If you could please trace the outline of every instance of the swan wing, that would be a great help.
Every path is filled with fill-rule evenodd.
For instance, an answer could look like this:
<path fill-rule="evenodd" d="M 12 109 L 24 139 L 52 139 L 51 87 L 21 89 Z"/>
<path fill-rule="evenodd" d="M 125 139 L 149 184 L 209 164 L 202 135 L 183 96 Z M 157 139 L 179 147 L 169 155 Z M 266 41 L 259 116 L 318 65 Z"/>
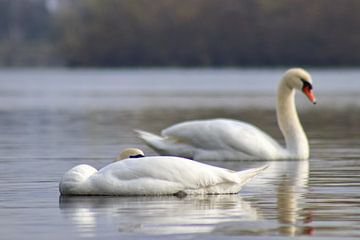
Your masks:
<path fill-rule="evenodd" d="M 205 189 L 211 186 L 223 183 L 238 183 L 238 178 L 235 172 L 229 170 L 208 165 L 182 158 L 176 157 L 160 157 L 147 157 L 139 159 L 128 159 L 108 165 L 99 171 L 97 175 L 93 180 L 97 185 L 100 182 L 99 188 L 103 188 L 105 192 L 116 191 L 111 194 L 120 195 L 133 195 L 152 194 L 156 195 L 165 194 L 172 194 L 181 191 L 196 191 L 200 189 Z"/>
<path fill-rule="evenodd" d="M 227 119 L 215 119 L 211 120 L 201 120 L 184 122 L 172 126 L 162 131 L 162 135 L 167 138 L 172 139 L 181 143 L 185 143 L 194 147 L 202 150 L 238 152 L 248 156 L 252 156 L 271 157 L 271 156 L 279 153 L 282 149 L 278 143 L 265 133 L 255 126 L 239 121 Z"/>
<path fill-rule="evenodd" d="M 205 164 L 184 158 L 174 157 L 153 156 L 151 157 L 145 157 L 137 159 L 128 159 L 108 165 L 99 171 L 99 173 L 110 173 L 120 180 L 131 180 L 141 178 L 158 179 L 180 183 L 187 187 L 202 187 L 211 184 L 215 184 L 221 181 L 236 181 L 236 177 L 232 175 L 233 171 Z"/>

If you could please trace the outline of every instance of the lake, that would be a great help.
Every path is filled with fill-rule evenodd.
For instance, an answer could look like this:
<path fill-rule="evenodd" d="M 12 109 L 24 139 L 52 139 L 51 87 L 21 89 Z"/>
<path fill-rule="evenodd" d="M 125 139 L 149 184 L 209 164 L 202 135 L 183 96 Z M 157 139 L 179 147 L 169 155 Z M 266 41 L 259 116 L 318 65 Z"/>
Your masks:
<path fill-rule="evenodd" d="M 84 163 L 100 168 L 110 163 L 122 149 L 129 147 L 139 147 L 148 155 L 156 155 L 134 134 L 133 129 L 142 129 L 157 133 L 165 127 L 184 120 L 224 117 L 250 122 L 267 132 L 280 142 L 284 142 L 276 123 L 275 104 L 277 84 L 285 69 L 169 69 L 109 69 L 105 70 L 87 69 L 0 69 L 0 239 L 61 239 L 68 238 L 129 239 L 233 239 L 240 236 L 249 239 L 276 239 L 296 236 L 303 238 L 346 238 L 360 239 L 360 69 L 308 69 L 314 79 L 314 90 L 319 104 L 315 106 L 299 93 L 296 98 L 299 114 L 311 147 L 311 158 L 307 161 L 286 161 L 268 162 L 269 168 L 255 178 L 236 195 L 174 197 L 170 196 L 152 197 L 59 197 L 58 183 L 65 171 L 78 164 Z M 261 165 L 265 162 L 227 161 L 218 160 L 206 163 L 238 170 Z"/>

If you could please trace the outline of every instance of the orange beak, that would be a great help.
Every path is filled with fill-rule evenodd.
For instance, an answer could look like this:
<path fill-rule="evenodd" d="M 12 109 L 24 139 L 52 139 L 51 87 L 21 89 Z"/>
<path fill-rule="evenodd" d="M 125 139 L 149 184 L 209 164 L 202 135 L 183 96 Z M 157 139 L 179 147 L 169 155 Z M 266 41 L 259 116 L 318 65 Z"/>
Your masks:
<path fill-rule="evenodd" d="M 312 91 L 309 87 L 304 87 L 303 90 L 304 93 L 313 104 L 316 104 L 316 98 Z"/>

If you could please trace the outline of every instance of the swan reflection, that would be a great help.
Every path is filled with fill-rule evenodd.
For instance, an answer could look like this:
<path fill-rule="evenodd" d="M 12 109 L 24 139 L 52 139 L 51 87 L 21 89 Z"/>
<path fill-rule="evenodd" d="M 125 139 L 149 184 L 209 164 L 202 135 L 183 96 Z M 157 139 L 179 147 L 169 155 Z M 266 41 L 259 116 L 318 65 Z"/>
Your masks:
<path fill-rule="evenodd" d="M 132 233 L 149 234 L 156 234 L 198 233 L 211 231 L 214 225 L 223 222 L 233 219 L 248 220 L 257 220 L 259 217 L 257 211 L 249 203 L 245 201 L 238 195 L 195 195 L 183 198 L 179 198 L 172 196 L 146 197 L 72 197 L 60 196 L 59 205 L 62 213 L 74 223 L 80 234 L 85 234 L 90 235 L 89 231 L 90 229 L 95 236 L 96 232 L 96 226 L 105 222 L 110 222 L 116 225 L 115 227 L 120 232 L 126 234 Z"/>
<path fill-rule="evenodd" d="M 281 174 L 279 183 L 276 190 L 277 196 L 277 206 L 278 222 L 284 225 L 279 228 L 279 232 L 283 235 L 293 236 L 305 234 L 310 234 L 313 232 L 312 228 L 305 225 L 311 217 L 309 212 L 302 211 L 305 203 L 305 197 L 308 190 L 309 166 L 309 161 L 290 162 L 286 163 L 285 172 Z"/>
<path fill-rule="evenodd" d="M 262 202 L 256 204 L 258 211 L 265 218 L 261 221 L 251 222 L 238 221 L 220 224 L 213 231 L 219 233 L 241 235 L 245 234 L 250 235 L 279 235 L 294 236 L 308 234 L 312 234 L 314 230 L 308 224 L 311 220 L 311 213 L 304 209 L 306 194 L 308 190 L 309 168 L 309 160 L 301 161 L 277 161 L 269 162 L 269 167 L 262 174 L 247 185 L 244 189 L 248 188 L 261 194 Z"/>

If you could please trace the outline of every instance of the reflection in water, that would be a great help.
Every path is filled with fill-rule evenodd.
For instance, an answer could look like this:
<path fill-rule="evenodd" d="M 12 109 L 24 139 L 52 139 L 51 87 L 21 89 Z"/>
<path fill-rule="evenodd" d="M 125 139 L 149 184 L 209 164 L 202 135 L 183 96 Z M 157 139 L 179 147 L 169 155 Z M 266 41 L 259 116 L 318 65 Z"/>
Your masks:
<path fill-rule="evenodd" d="M 304 160 L 306 161 L 288 162 L 286 163 L 286 167 L 281 170 L 285 170 L 285 171 L 280 178 L 280 182 L 277 188 L 277 203 L 278 219 L 279 223 L 288 224 L 279 228 L 280 233 L 284 235 L 292 236 L 304 234 L 313 234 L 313 229 L 306 227 L 305 229 L 297 224 L 301 217 L 305 217 L 298 214 L 301 212 L 301 204 L 304 200 L 305 195 L 307 190 L 309 173 L 309 160 Z M 303 219 L 304 222 L 308 223 L 311 217 L 307 217 L 307 220 Z M 309 213 L 305 213 L 305 214 L 309 216 Z"/>
<path fill-rule="evenodd" d="M 133 128 L 141 128 L 157 133 L 162 129 L 175 123 L 194 119 L 229 118 L 250 122 L 262 129 L 279 141 L 282 137 L 276 123 L 274 105 L 277 82 L 282 70 L 183 70 L 157 70 L 153 71 L 125 70 L 98 71 L 94 70 L 58 71 L 28 70 L 20 71 L 16 69 L 0 75 L 0 153 L 0 169 L 4 169 L 0 176 L 0 233 L 1 239 L 63 239 L 63 233 L 78 233 L 82 236 L 105 239 L 131 239 L 131 233 L 142 239 L 152 238 L 146 234 L 169 233 L 174 235 L 162 235 L 162 239 L 180 239 L 176 233 L 196 232 L 185 239 L 228 239 L 228 235 L 245 236 L 254 235 L 266 240 L 270 234 L 277 239 L 285 235 L 289 236 L 315 233 L 315 237 L 343 239 L 347 238 L 360 239 L 360 123 L 359 69 L 340 69 L 313 70 L 319 104 L 315 107 L 309 106 L 302 96 L 297 99 L 302 122 L 309 138 L 313 158 L 308 162 L 273 162 L 267 172 L 260 175 L 241 190 L 242 200 L 234 196 L 177 199 L 173 197 L 165 198 L 89 198 L 61 199 L 60 210 L 58 204 L 58 181 L 65 171 L 78 164 L 86 163 L 99 168 L 109 163 L 122 148 L 135 147 L 143 149 L 146 155 L 156 154 L 134 135 Z M 214 165 L 239 170 L 249 167 L 243 162 L 213 162 Z M 255 221 L 247 221 L 248 217 Z M 308 172 L 310 163 L 310 177 Z"/>
<path fill-rule="evenodd" d="M 263 197 L 269 196 L 268 202 L 275 202 L 276 206 L 270 209 L 262 207 L 262 204 L 257 205 L 259 213 L 268 221 L 247 222 L 239 221 L 221 224 L 215 228 L 214 232 L 233 235 L 280 235 L 293 236 L 313 233 L 313 228 L 306 226 L 311 218 L 309 213 L 303 213 L 302 205 L 305 201 L 305 197 L 308 185 L 309 169 L 309 160 L 304 161 L 274 161 L 269 163 L 269 167 L 258 177 L 248 184 L 247 187 L 263 194 Z M 277 219 L 277 223 L 270 220 Z M 274 209 L 277 212 L 273 213 Z"/>
<path fill-rule="evenodd" d="M 138 233 L 155 235 L 170 234 L 209 232 L 215 224 L 233 219 L 244 220 L 257 220 L 259 217 L 257 211 L 247 202 L 241 199 L 240 195 L 195 195 L 183 198 L 179 198 L 172 196 L 146 197 L 74 197 L 60 196 L 59 202 L 59 206 L 65 216 L 73 221 L 79 233 L 83 236 L 90 236 L 96 234 L 96 226 L 100 223 L 111 221 L 117 224 L 118 231 L 123 234 Z"/>
<path fill-rule="evenodd" d="M 71 214 L 71 219 L 74 223 L 76 225 L 81 225 L 81 228 L 77 228 L 79 232 L 79 234 L 83 237 L 95 237 L 96 222 L 96 218 L 95 213 L 84 207 L 80 207 L 76 209 Z"/>

